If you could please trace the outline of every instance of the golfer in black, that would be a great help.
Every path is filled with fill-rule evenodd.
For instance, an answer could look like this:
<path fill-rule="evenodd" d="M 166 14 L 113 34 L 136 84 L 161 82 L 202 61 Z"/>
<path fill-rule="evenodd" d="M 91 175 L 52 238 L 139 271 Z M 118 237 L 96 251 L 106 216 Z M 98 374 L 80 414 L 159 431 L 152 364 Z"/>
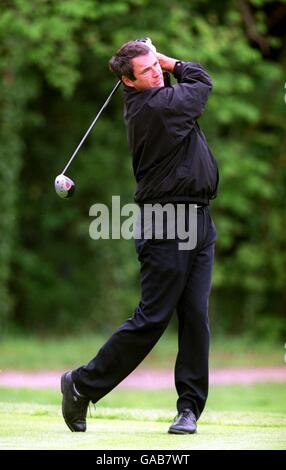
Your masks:
<path fill-rule="evenodd" d="M 209 201 L 215 197 L 218 185 L 218 172 L 216 163 L 197 121 L 204 111 L 212 86 L 210 77 L 200 64 L 176 60 L 156 52 L 151 42 L 130 41 L 121 47 L 110 61 L 110 67 L 124 83 L 124 116 L 137 186 L 135 200 L 139 205 L 142 218 L 148 204 L 173 204 L 175 209 L 184 206 L 184 223 L 187 228 L 191 223 L 188 207 L 195 204 L 197 221 L 197 239 L 195 248 L 184 250 L 179 249 L 179 237 L 169 238 L 164 230 L 164 238 L 149 237 L 136 239 L 136 248 L 141 267 L 141 299 L 133 314 L 112 335 L 88 364 L 63 374 L 61 384 L 63 399 L 62 408 L 64 419 L 70 430 L 81 432 L 86 431 L 86 415 L 89 402 L 96 403 L 132 372 L 152 349 L 166 328 L 175 309 L 178 317 L 178 351 L 175 367 L 175 383 L 178 395 L 177 406 L 178 415 L 169 429 L 169 433 L 183 434 L 196 432 L 197 422 L 204 408 L 208 393 L 208 365 L 209 343 L 208 304 L 210 291 L 216 233 L 209 211 Z M 165 83 L 163 71 L 173 75 L 178 82 L 173 85 Z"/>

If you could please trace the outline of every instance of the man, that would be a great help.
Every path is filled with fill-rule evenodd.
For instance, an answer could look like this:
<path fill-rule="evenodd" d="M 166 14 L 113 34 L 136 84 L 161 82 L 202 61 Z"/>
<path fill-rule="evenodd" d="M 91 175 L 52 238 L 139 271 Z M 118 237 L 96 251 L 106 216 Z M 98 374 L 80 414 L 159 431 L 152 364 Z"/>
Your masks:
<path fill-rule="evenodd" d="M 147 203 L 173 204 L 175 208 L 183 204 L 184 210 L 184 224 L 190 225 L 188 206 L 196 203 L 197 229 L 197 242 L 195 248 L 190 250 L 180 250 L 178 236 L 172 239 L 165 235 L 160 240 L 153 237 L 136 239 L 136 248 L 141 267 L 141 299 L 132 316 L 117 329 L 88 364 L 63 374 L 61 381 L 63 397 L 62 411 L 66 423 L 72 431 L 86 431 L 86 414 L 89 401 L 95 403 L 110 391 L 135 369 L 154 346 L 168 325 L 172 312 L 176 308 L 178 319 L 178 353 L 175 366 L 175 383 L 178 395 L 177 408 L 178 414 L 168 431 L 175 434 L 196 433 L 197 421 L 204 408 L 208 392 L 208 363 L 209 341 L 208 308 L 216 233 L 208 208 L 209 200 L 215 197 L 218 184 L 218 169 L 197 121 L 203 112 L 211 89 L 211 79 L 200 65 L 176 60 L 156 52 L 151 43 L 131 41 L 121 47 L 110 61 L 110 67 L 124 83 L 125 117 L 129 144 L 133 157 L 133 167 L 137 185 L 135 200 L 139 205 L 143 214 Z M 177 79 L 177 84 L 165 86 L 163 71 L 170 73 Z"/>

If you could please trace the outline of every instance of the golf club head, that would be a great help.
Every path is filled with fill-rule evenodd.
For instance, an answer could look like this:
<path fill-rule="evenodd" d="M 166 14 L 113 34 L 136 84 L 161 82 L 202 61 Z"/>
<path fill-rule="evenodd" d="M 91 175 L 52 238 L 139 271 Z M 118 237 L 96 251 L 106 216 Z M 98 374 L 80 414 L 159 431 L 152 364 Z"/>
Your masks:
<path fill-rule="evenodd" d="M 69 198 L 73 195 L 75 188 L 75 183 L 68 177 L 62 174 L 59 174 L 55 179 L 55 189 L 57 194 L 62 198 Z"/>

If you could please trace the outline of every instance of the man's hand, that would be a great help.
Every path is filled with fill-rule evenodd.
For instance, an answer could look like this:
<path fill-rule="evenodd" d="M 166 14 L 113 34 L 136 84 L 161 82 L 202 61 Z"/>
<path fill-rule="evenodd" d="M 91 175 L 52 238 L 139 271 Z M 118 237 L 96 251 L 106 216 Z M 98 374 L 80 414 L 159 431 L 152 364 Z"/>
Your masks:
<path fill-rule="evenodd" d="M 150 38 L 147 37 L 145 38 L 136 39 L 137 42 L 141 42 L 145 43 L 154 54 L 156 54 L 156 48 L 153 44 Z"/>
<path fill-rule="evenodd" d="M 153 53 L 156 54 L 157 50 L 156 52 L 156 48 L 152 42 L 150 38 L 146 38 L 146 42 L 145 42 L 146 44 Z"/>

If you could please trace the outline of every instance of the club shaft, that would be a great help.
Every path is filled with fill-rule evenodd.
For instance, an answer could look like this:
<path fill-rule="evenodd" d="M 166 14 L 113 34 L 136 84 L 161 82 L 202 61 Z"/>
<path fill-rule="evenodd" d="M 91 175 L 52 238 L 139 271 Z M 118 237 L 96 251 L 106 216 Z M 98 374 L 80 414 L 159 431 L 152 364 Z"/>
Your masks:
<path fill-rule="evenodd" d="M 63 175 L 67 170 L 71 163 L 75 157 L 86 138 L 94 126 L 100 116 L 102 112 L 108 104 L 113 95 L 121 84 L 121 81 L 118 81 L 103 105 L 96 116 L 77 147 L 71 157 L 67 164 L 62 172 Z"/>

